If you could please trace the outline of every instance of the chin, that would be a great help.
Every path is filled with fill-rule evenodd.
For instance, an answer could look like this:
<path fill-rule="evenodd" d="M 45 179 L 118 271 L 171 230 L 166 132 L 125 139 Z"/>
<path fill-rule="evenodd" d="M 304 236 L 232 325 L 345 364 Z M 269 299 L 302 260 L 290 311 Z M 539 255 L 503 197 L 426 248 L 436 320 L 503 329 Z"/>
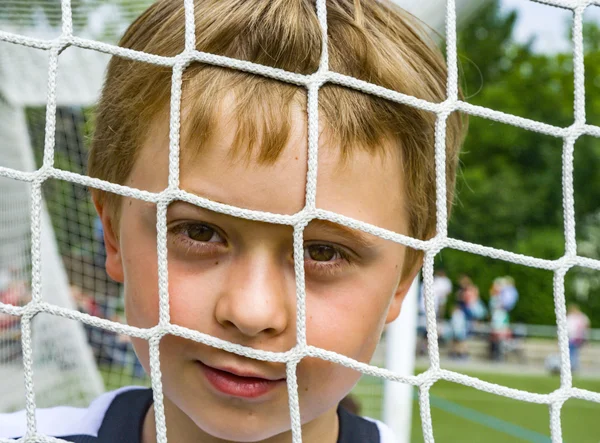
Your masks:
<path fill-rule="evenodd" d="M 231 423 L 224 423 L 219 426 L 207 426 L 205 422 L 197 425 L 206 433 L 218 439 L 243 443 L 260 442 L 283 432 L 289 431 L 289 428 L 285 429 L 266 428 L 263 423 L 263 427 L 259 423 L 255 423 L 244 425 L 237 421 L 235 426 Z"/>

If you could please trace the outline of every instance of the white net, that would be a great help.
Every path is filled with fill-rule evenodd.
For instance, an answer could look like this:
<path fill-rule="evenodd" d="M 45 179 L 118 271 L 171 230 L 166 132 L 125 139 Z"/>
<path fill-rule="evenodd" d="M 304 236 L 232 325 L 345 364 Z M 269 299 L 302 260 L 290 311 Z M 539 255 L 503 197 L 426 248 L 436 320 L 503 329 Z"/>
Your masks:
<path fill-rule="evenodd" d="M 548 0 L 543 3 L 573 10 L 574 77 L 575 81 L 575 119 L 570 127 L 559 127 L 472 105 L 459 99 L 456 39 L 456 6 L 454 0 L 447 0 L 446 20 L 447 62 L 449 69 L 446 100 L 441 103 L 432 103 L 331 71 L 328 64 L 326 0 L 316 0 L 317 13 L 322 28 L 323 50 L 318 71 L 310 75 L 302 75 L 222 56 L 198 52 L 195 48 L 194 0 L 184 0 L 186 15 L 185 51 L 174 57 L 164 57 L 130 50 L 98 41 L 79 37 L 74 33 L 71 1 L 63 0 L 61 6 L 61 33 L 51 41 L 0 30 L 0 41 L 46 50 L 49 55 L 45 139 L 42 165 L 37 170 L 0 166 L 0 179 L 10 181 L 32 200 L 29 213 L 31 249 L 20 249 L 13 255 L 18 263 L 31 262 L 31 296 L 20 303 L 0 303 L 0 313 L 19 319 L 24 371 L 27 431 L 24 441 L 57 441 L 37 433 L 35 411 L 39 402 L 34 385 L 33 347 L 37 347 L 31 321 L 38 313 L 48 317 L 75 320 L 87 325 L 149 341 L 151 376 L 155 407 L 157 440 L 167 442 L 158 344 L 168 333 L 253 359 L 286 364 L 293 442 L 302 442 L 296 367 L 306 357 L 319 358 L 352 368 L 365 374 L 418 387 L 423 436 L 426 442 L 434 442 L 429 391 L 437 380 L 447 380 L 490 393 L 532 403 L 549 405 L 552 442 L 562 442 L 561 408 L 570 397 L 600 403 L 600 393 L 573 387 L 568 348 L 564 281 L 566 273 L 575 266 L 600 271 L 600 261 L 578 256 L 576 248 L 573 185 L 573 155 L 575 140 L 584 135 L 600 137 L 600 127 L 586 124 L 582 25 L 585 8 L 599 3 L 587 0 Z M 441 367 L 437 340 L 428 340 L 430 367 L 418 376 L 404 376 L 307 344 L 306 325 L 303 230 L 314 219 L 326 220 L 368 233 L 425 252 L 423 278 L 428 331 L 437 331 L 432 289 L 434 258 L 443 248 L 451 248 L 526 266 L 552 271 L 554 275 L 554 299 L 561 361 L 560 388 L 548 394 L 538 394 L 493 384 Z M 182 73 L 192 61 L 235 69 L 305 87 L 308 95 L 308 166 L 305 207 L 293 215 L 273 214 L 226 205 L 191 194 L 179 188 L 179 144 Z M 238 345 L 170 323 L 167 263 L 166 212 L 168 205 L 178 199 L 216 212 L 246 219 L 291 226 L 294 230 L 294 255 L 297 295 L 297 344 L 287 352 L 266 352 Z M 318 120 L 319 89 L 327 82 L 435 113 L 437 117 L 435 131 L 435 153 L 437 200 L 437 233 L 431 240 L 421 241 L 320 208 L 316 206 L 319 125 Z M 450 238 L 447 234 L 446 167 L 446 121 L 451 114 L 458 111 L 563 139 L 563 192 L 565 255 L 557 260 L 544 260 Z M 42 185 L 53 178 L 156 204 L 159 283 L 159 324 L 149 329 L 136 328 L 76 311 L 70 305 L 62 306 L 45 297 L 43 273 L 48 269 L 43 254 L 44 206 L 42 202 Z M 59 55 L 69 46 L 97 51 L 172 69 L 168 188 L 157 194 L 88 177 L 82 174 L 61 169 L 55 164 L 55 133 L 57 118 L 57 79 Z M 23 264 L 19 271 L 26 280 L 30 269 Z M 14 213 L 14 209 L 2 202 L 0 210 Z"/>
<path fill-rule="evenodd" d="M 33 320 L 32 343 L 38 351 L 30 362 L 36 369 L 36 392 L 38 404 L 49 406 L 57 401 L 81 404 L 89 398 L 102 392 L 102 383 L 91 357 L 81 324 L 47 315 L 40 315 Z M 3 223 L 0 232 L 0 272 L 2 301 L 13 306 L 24 306 L 31 300 L 31 248 L 30 209 L 32 204 L 30 183 L 0 177 L 0 212 Z M 3 381 L 0 386 L 0 406 L 4 411 L 20 409 L 24 406 L 25 392 L 23 383 L 22 336 L 22 325 L 20 318 L 2 312 L 0 316 L 0 375 Z M 43 282 L 42 297 L 57 306 L 68 308 L 74 307 L 70 297 L 68 280 L 57 251 L 57 246 L 46 207 L 42 204 L 39 211 L 40 255 L 45 264 L 40 278 Z M 3 150 L 3 164 L 30 171 L 35 170 L 33 155 L 30 149 L 25 149 L 23 135 L 27 135 L 25 114 L 14 111 L 9 104 L 3 103 L 0 108 L 3 119 L 6 146 Z"/>

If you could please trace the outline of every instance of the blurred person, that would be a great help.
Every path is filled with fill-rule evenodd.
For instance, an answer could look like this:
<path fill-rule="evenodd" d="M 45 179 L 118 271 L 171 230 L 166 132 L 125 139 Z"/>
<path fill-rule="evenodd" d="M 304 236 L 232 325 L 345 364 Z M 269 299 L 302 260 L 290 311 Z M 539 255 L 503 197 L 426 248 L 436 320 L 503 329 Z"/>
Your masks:
<path fill-rule="evenodd" d="M 509 313 L 513 310 L 517 303 L 519 298 L 518 292 L 516 288 L 514 279 L 510 276 L 506 276 L 501 279 L 500 296 L 500 301 L 504 310 Z"/>
<path fill-rule="evenodd" d="M 465 359 L 468 357 L 468 350 L 466 341 L 468 333 L 468 326 L 467 317 L 464 311 L 457 305 L 453 305 L 450 321 L 450 326 L 452 338 L 450 354 L 450 358 Z"/>
<path fill-rule="evenodd" d="M 574 371 L 578 370 L 580 366 L 580 350 L 587 338 L 590 325 L 590 319 L 582 312 L 577 304 L 573 303 L 568 306 L 567 317 L 567 331 L 569 339 L 569 352 L 571 365 L 571 369 Z"/>
<path fill-rule="evenodd" d="M 102 312 L 95 300 L 94 297 L 84 292 L 84 290 L 76 285 L 71 285 L 70 288 L 72 297 L 75 302 L 77 308 L 79 312 L 85 313 L 94 316 L 99 317 L 103 317 Z"/>
<path fill-rule="evenodd" d="M 466 317 L 468 334 L 471 334 L 473 330 L 473 322 L 483 320 L 487 314 L 487 310 L 481 300 L 478 286 L 474 284 L 474 283 L 468 275 L 462 274 L 459 280 L 459 288 L 456 294 L 457 305 L 462 309 Z"/>
<path fill-rule="evenodd" d="M 461 309 L 466 310 L 466 304 L 465 299 L 468 298 L 467 293 L 470 287 L 473 283 L 470 277 L 466 274 L 460 274 L 458 281 L 458 288 L 455 295 L 456 297 L 456 302 Z"/>
<path fill-rule="evenodd" d="M 421 281 L 419 288 L 418 303 L 417 334 L 417 356 L 423 356 L 427 354 L 427 332 L 426 323 L 427 323 L 425 311 L 424 286 Z"/>
<path fill-rule="evenodd" d="M 502 297 L 502 290 L 505 283 L 504 278 L 496 278 L 494 281 L 490 290 L 490 299 L 489 303 L 490 309 L 490 329 L 489 342 L 490 356 L 491 360 L 498 361 L 502 359 L 505 342 L 510 339 L 511 333 L 508 311 L 505 308 Z"/>
<path fill-rule="evenodd" d="M 444 341 L 444 334 L 440 332 L 444 329 L 444 321 L 446 305 L 448 296 L 452 291 L 452 282 L 447 276 L 445 270 L 439 268 L 434 273 L 432 288 L 432 294 L 434 302 L 434 307 L 436 318 L 436 323 L 438 330 L 438 336 Z M 422 282 L 419 289 L 418 308 L 417 333 L 417 355 L 421 356 L 427 354 L 427 332 L 426 323 L 427 325 L 424 291 L 424 286 Z"/>
<path fill-rule="evenodd" d="M 4 304 L 15 306 L 23 306 L 31 299 L 31 295 L 28 286 L 27 282 L 19 278 L 17 270 L 12 269 L 4 269 L 0 271 L 0 302 Z M 0 313 L 0 329 L 9 329 L 19 325 L 19 317 L 6 314 Z"/>
<path fill-rule="evenodd" d="M 0 363 L 7 363 L 22 358 L 20 317 L 4 313 L 0 313 L 0 352 L 3 356 L 3 360 Z M 0 269 L 0 302 L 8 305 L 17 306 L 24 306 L 31 298 L 31 294 L 29 290 L 27 282 L 20 278 L 20 274 L 15 268 L 7 268 L 5 269 Z"/>
<path fill-rule="evenodd" d="M 15 305 L 8 292 L 12 281 L 10 273 L 7 269 L 0 269 L 0 302 L 6 304 Z M 9 327 L 12 320 L 18 320 L 18 318 L 8 314 L 0 313 L 0 330 L 5 329 Z"/>
<path fill-rule="evenodd" d="M 453 286 L 444 269 L 437 269 L 434 274 L 432 289 L 432 293 L 434 298 L 436 317 L 439 321 L 444 319 L 447 300 L 450 293 L 452 292 Z"/>

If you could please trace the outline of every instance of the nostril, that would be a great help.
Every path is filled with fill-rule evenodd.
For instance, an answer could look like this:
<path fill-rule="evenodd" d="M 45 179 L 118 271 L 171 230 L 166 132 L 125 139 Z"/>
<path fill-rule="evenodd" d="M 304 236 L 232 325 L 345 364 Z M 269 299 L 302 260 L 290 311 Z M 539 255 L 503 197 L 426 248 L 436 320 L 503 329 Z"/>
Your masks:
<path fill-rule="evenodd" d="M 275 328 L 268 328 L 263 331 L 265 335 L 277 335 L 278 333 L 277 329 Z"/>
<path fill-rule="evenodd" d="M 228 329 L 232 328 L 236 328 L 236 326 L 232 321 L 228 320 L 223 320 L 219 322 L 222 326 Z"/>

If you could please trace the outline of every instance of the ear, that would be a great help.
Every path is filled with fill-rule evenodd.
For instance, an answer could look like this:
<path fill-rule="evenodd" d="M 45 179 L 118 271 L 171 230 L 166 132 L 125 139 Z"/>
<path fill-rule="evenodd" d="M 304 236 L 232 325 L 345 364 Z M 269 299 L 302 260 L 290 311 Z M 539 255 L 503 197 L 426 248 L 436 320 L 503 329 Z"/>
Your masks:
<path fill-rule="evenodd" d="M 111 211 L 108 210 L 103 202 L 100 202 L 97 192 L 92 192 L 92 199 L 97 212 L 102 223 L 102 227 L 106 257 L 105 265 L 106 271 L 110 278 L 118 282 L 123 283 L 124 281 L 124 274 L 121 255 L 121 250 L 119 240 L 113 229 L 113 224 L 111 218 Z"/>
<path fill-rule="evenodd" d="M 395 320 L 400 314 L 403 302 L 406 295 L 422 266 L 422 256 L 415 261 L 415 262 L 411 269 L 403 272 L 389 307 L 385 323 L 388 324 Z"/>

